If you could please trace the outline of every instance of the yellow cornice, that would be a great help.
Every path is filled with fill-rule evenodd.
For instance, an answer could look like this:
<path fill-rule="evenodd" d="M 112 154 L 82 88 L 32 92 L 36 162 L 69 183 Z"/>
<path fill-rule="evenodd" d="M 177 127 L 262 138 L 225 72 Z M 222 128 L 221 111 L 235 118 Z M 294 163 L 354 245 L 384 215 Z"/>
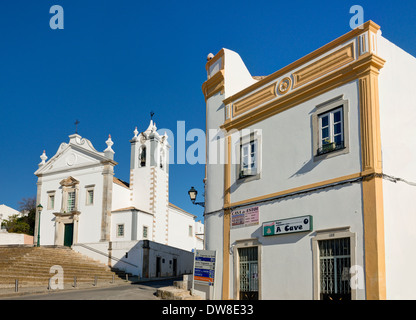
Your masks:
<path fill-rule="evenodd" d="M 224 49 L 221 49 L 212 59 L 208 60 L 205 67 L 208 73 L 209 68 L 218 60 L 222 57 L 224 56 Z M 224 69 L 224 62 L 223 60 L 220 70 Z"/>
<path fill-rule="evenodd" d="M 276 86 L 278 85 L 276 83 L 272 83 L 272 84 L 243 99 L 237 102 L 233 106 L 233 115 L 236 116 L 244 112 L 249 108 L 253 108 L 277 96 Z"/>
<path fill-rule="evenodd" d="M 334 184 L 335 183 L 339 183 L 354 179 L 368 177 L 366 176 L 371 176 L 375 174 L 375 172 L 371 170 L 361 172 L 340 177 L 318 182 L 294 188 L 268 194 L 232 203 L 224 204 L 224 209 L 230 209 L 239 206 L 247 205 L 253 203 L 270 199 L 291 194 L 305 191 L 323 187 Z"/>
<path fill-rule="evenodd" d="M 234 129 L 240 130 L 248 126 L 268 118 L 273 115 L 295 106 L 316 96 L 320 95 L 341 85 L 357 79 L 363 74 L 371 72 L 377 73 L 383 66 L 386 61 L 372 53 L 366 53 L 353 62 L 344 67 L 305 85 L 298 89 L 290 92 L 283 96 L 259 107 L 248 111 L 242 116 L 227 121 L 220 127 L 227 131 Z"/>
<path fill-rule="evenodd" d="M 301 66 L 315 59 L 329 51 L 346 42 L 352 39 L 361 33 L 370 31 L 376 33 L 381 27 L 374 22 L 370 20 L 364 24 L 361 28 L 357 28 L 349 32 L 325 45 L 318 49 L 294 62 L 275 72 L 266 77 L 243 90 L 231 96 L 224 100 L 224 104 L 228 104 L 267 84 L 272 81 Z"/>
<path fill-rule="evenodd" d="M 210 97 L 218 92 L 223 91 L 224 87 L 224 70 L 219 70 L 218 72 L 213 75 L 213 76 L 203 83 L 202 88 L 202 90 L 204 94 L 206 100 Z"/>

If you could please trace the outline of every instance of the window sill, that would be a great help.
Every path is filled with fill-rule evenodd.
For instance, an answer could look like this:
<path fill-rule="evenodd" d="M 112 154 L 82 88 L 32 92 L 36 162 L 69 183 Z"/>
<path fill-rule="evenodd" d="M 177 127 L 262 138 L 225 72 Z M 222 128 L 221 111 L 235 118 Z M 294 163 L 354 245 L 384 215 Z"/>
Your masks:
<path fill-rule="evenodd" d="M 318 153 L 320 152 L 318 150 L 314 156 L 314 162 L 319 161 L 337 156 L 349 153 L 349 148 L 345 146 L 337 148 L 335 148 L 334 150 L 330 150 L 325 152 Z"/>
<path fill-rule="evenodd" d="M 245 176 L 239 175 L 236 181 L 238 184 L 247 182 L 260 179 L 261 177 L 261 173 L 257 173 L 256 175 L 249 175 Z"/>

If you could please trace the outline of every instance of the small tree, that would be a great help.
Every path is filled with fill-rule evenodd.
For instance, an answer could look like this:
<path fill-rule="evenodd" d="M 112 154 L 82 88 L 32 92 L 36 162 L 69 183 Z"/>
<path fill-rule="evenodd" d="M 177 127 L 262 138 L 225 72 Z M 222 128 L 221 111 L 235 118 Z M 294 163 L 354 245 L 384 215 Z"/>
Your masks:
<path fill-rule="evenodd" d="M 2 222 L 2 226 L 5 226 L 7 231 L 13 233 L 21 233 L 30 234 L 30 228 L 29 224 L 24 221 L 23 218 L 16 214 L 9 217 L 9 219 Z"/>
<path fill-rule="evenodd" d="M 2 226 L 6 227 L 8 232 L 17 233 L 22 233 L 30 235 L 34 235 L 34 230 L 36 214 L 36 200 L 35 196 L 30 198 L 23 198 L 19 203 L 19 209 L 22 214 L 22 216 L 17 215 L 13 215 L 8 218 L 10 219 L 2 221 Z"/>
<path fill-rule="evenodd" d="M 23 213 L 22 221 L 28 224 L 29 225 L 29 229 L 28 234 L 30 235 L 34 235 L 35 222 L 36 218 L 36 197 L 32 197 L 28 198 L 23 198 L 19 203 L 19 209 L 21 213 Z"/>

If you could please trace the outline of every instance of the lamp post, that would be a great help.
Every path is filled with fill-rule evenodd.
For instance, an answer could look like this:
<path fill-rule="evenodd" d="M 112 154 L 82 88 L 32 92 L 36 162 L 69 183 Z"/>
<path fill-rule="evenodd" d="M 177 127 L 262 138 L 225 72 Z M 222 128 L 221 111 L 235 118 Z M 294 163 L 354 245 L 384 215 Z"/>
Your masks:
<path fill-rule="evenodd" d="M 40 247 L 40 220 L 41 214 L 43 207 L 40 203 L 37 207 L 38 211 L 39 220 L 38 221 L 38 228 L 37 243 L 37 247 Z"/>
<path fill-rule="evenodd" d="M 191 200 L 194 205 L 199 205 L 203 207 L 205 207 L 205 202 L 195 202 L 198 192 L 197 191 L 194 187 L 191 187 L 191 188 L 188 192 L 189 195 Z"/>

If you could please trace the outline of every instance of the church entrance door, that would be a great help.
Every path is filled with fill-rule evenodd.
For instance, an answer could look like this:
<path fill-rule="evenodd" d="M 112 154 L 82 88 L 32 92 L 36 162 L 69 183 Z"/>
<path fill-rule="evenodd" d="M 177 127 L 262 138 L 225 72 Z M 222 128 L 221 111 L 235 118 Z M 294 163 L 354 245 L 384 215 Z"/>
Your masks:
<path fill-rule="evenodd" d="M 65 224 L 64 235 L 64 246 L 68 246 L 68 247 L 72 246 L 73 242 L 73 230 L 74 224 L 72 223 L 68 224 Z"/>

